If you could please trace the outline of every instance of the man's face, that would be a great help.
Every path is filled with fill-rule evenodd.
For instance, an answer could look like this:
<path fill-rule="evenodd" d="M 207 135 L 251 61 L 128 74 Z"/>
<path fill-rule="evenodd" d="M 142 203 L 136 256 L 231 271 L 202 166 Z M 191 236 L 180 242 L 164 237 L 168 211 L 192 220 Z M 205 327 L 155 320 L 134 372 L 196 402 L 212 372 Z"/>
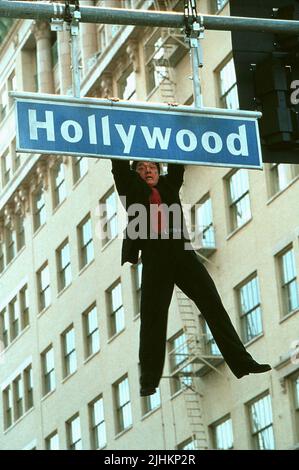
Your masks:
<path fill-rule="evenodd" d="M 156 164 L 152 162 L 144 162 L 140 161 L 142 162 L 138 162 L 136 167 L 136 171 L 145 182 L 151 187 L 156 186 L 158 182 L 159 178 L 159 173 Z"/>

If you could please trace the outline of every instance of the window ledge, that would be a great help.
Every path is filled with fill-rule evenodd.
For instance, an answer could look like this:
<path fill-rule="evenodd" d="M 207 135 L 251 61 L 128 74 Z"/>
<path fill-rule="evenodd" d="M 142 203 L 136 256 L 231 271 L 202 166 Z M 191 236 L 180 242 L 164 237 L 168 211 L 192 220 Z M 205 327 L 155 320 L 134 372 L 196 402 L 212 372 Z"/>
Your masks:
<path fill-rule="evenodd" d="M 107 249 L 109 245 L 110 246 L 113 241 L 118 238 L 118 233 L 116 236 L 111 239 L 106 243 L 104 244 L 106 245 L 102 246 L 101 251 L 102 252 L 106 250 L 106 247 Z"/>
<path fill-rule="evenodd" d="M 260 339 L 264 337 L 264 332 L 262 332 L 262 333 L 256 336 L 247 342 L 243 344 L 247 347 L 250 346 L 254 343 Z"/>
<path fill-rule="evenodd" d="M 65 197 L 59 204 L 54 207 L 52 212 L 52 216 L 54 216 L 54 215 L 63 205 L 66 201 L 67 200 L 67 196 L 65 196 Z"/>
<path fill-rule="evenodd" d="M 26 245 L 24 245 L 8 263 L 0 274 L 0 277 L 3 276 L 6 272 L 18 258 L 22 253 L 24 250 L 25 252 Z"/>
<path fill-rule="evenodd" d="M 94 263 L 95 259 L 94 257 L 91 261 L 90 261 L 85 265 L 81 268 L 78 274 L 79 277 L 81 275 Z"/>
<path fill-rule="evenodd" d="M 133 429 L 133 425 L 130 425 L 129 427 L 123 430 L 117 434 L 114 438 L 115 440 L 121 437 L 126 433 L 132 429 Z"/>
<path fill-rule="evenodd" d="M 136 321 L 140 319 L 140 311 L 138 314 L 134 315 L 133 320 L 134 321 Z"/>
<path fill-rule="evenodd" d="M 227 241 L 231 238 L 238 232 L 250 223 L 253 219 L 251 216 L 249 219 L 240 226 L 234 229 L 226 238 Z"/>
<path fill-rule="evenodd" d="M 15 427 L 24 419 L 34 410 L 34 406 L 33 406 L 28 410 L 19 418 L 13 423 L 12 424 L 9 428 L 5 429 L 3 432 L 4 435 L 14 428 Z"/>
<path fill-rule="evenodd" d="M 107 344 L 111 343 L 111 342 L 119 336 L 125 331 L 125 326 L 123 329 L 116 333 L 107 340 Z"/>
<path fill-rule="evenodd" d="M 68 289 L 72 284 L 72 280 L 70 283 L 58 292 L 57 297 L 58 298 L 62 296 Z"/>
<path fill-rule="evenodd" d="M 65 384 L 68 380 L 76 374 L 77 370 L 76 368 L 76 370 L 67 376 L 62 379 L 61 384 Z"/>
<path fill-rule="evenodd" d="M 290 186 L 291 186 L 296 182 L 299 180 L 299 175 L 297 175 L 281 190 L 280 190 L 271 197 L 268 200 L 266 204 L 269 205 L 277 198 L 287 190 L 288 190 Z"/>
<path fill-rule="evenodd" d="M 84 365 L 91 361 L 91 360 L 101 352 L 101 349 L 99 349 L 99 350 L 93 353 L 84 360 L 83 363 Z"/>
<path fill-rule="evenodd" d="M 30 327 L 30 325 L 29 323 L 20 333 L 20 334 L 11 341 L 6 348 L 0 351 L 0 359 L 2 355 L 6 354 L 9 350 L 26 332 Z"/>
<path fill-rule="evenodd" d="M 143 421 L 144 420 L 153 414 L 160 409 L 161 409 L 161 404 L 155 408 L 152 408 L 154 409 L 147 411 L 143 416 L 142 414 L 141 421 Z"/>
<path fill-rule="evenodd" d="M 279 320 L 279 324 L 280 324 L 287 320 L 291 317 L 299 312 L 299 308 L 296 308 L 296 309 L 286 315 Z"/>
<path fill-rule="evenodd" d="M 45 401 L 45 400 L 56 392 L 56 386 L 54 389 L 48 392 L 41 398 L 41 402 Z"/>
<path fill-rule="evenodd" d="M 33 238 L 35 238 L 45 226 L 46 224 L 46 222 L 45 222 L 34 231 Z"/>
<path fill-rule="evenodd" d="M 88 169 L 85 174 L 80 177 L 73 185 L 72 189 L 75 190 L 77 187 L 87 175 L 88 173 Z"/>
<path fill-rule="evenodd" d="M 179 396 L 184 392 L 184 390 L 182 387 L 181 389 L 177 391 L 172 394 L 170 399 L 173 400 L 177 398 Z"/>
<path fill-rule="evenodd" d="M 50 304 L 38 313 L 37 318 L 39 318 L 43 315 L 44 315 L 45 312 L 51 308 L 52 304 L 50 302 Z"/>

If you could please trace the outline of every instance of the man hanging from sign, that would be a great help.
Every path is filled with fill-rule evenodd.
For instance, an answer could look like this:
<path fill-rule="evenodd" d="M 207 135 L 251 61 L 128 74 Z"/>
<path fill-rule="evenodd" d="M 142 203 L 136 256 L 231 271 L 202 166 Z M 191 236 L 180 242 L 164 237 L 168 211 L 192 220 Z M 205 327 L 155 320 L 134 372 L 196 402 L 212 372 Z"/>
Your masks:
<path fill-rule="evenodd" d="M 138 262 L 140 249 L 143 268 L 142 273 L 140 317 L 141 318 L 139 355 L 141 370 L 140 383 L 141 387 L 140 392 L 141 396 L 154 395 L 163 371 L 165 356 L 168 310 L 175 284 L 195 303 L 205 319 L 226 362 L 236 377 L 240 378 L 251 373 L 262 373 L 271 369 L 270 365 L 257 363 L 246 350 L 236 332 L 218 294 L 215 284 L 194 250 L 186 249 L 189 244 L 179 194 L 180 188 L 183 182 L 184 166 L 180 164 L 168 164 L 168 174 L 160 175 L 159 163 L 144 161 L 134 161 L 131 168 L 128 161 L 116 160 L 112 159 L 112 170 L 117 190 L 129 214 L 129 221 L 123 242 L 122 253 L 122 264 L 128 261 L 134 264 Z M 146 218 L 141 222 L 132 214 L 138 212 L 138 208 L 144 208 Z M 135 237 L 137 224 L 144 226 L 138 227 L 140 236 Z M 134 226 L 135 232 L 130 228 Z"/>

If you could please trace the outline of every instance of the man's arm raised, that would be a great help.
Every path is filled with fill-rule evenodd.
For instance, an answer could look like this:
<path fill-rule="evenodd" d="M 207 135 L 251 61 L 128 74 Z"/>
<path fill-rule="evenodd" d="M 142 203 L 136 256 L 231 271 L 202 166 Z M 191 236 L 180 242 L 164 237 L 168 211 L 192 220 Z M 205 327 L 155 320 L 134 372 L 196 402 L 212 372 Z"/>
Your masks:
<path fill-rule="evenodd" d="M 173 186 L 178 190 L 179 190 L 183 183 L 185 167 L 181 164 L 177 164 L 169 163 L 168 166 L 168 171 L 166 177 L 169 183 Z"/>
<path fill-rule="evenodd" d="M 112 172 L 116 186 L 119 195 L 126 195 L 127 192 L 130 185 L 130 183 L 132 176 L 132 172 L 130 168 L 130 165 L 128 160 L 121 160 L 111 159 L 112 165 Z"/>

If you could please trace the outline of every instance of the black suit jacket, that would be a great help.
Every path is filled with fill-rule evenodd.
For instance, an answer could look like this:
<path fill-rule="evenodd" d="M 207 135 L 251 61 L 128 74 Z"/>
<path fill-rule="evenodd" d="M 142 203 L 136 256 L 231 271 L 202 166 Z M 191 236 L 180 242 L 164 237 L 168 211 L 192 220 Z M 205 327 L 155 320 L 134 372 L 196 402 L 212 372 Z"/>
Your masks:
<path fill-rule="evenodd" d="M 112 159 L 112 172 L 117 190 L 120 197 L 125 195 L 126 199 L 125 209 L 127 210 L 130 205 L 138 203 L 143 204 L 146 208 L 149 216 L 149 201 L 151 190 L 147 183 L 141 178 L 137 172 L 131 169 L 128 161 Z M 184 221 L 179 193 L 180 188 L 183 182 L 184 166 L 175 164 L 168 164 L 168 173 L 165 175 L 160 175 L 158 183 L 156 187 L 160 193 L 161 197 L 163 203 L 169 205 L 175 203 L 179 204 L 181 212 L 181 223 L 185 226 Z M 138 262 L 139 251 L 142 247 L 142 240 L 138 239 L 133 240 L 128 237 L 126 228 L 122 248 L 121 265 L 128 261 L 134 264 Z M 129 217 L 129 224 L 135 217 L 133 216 Z"/>

